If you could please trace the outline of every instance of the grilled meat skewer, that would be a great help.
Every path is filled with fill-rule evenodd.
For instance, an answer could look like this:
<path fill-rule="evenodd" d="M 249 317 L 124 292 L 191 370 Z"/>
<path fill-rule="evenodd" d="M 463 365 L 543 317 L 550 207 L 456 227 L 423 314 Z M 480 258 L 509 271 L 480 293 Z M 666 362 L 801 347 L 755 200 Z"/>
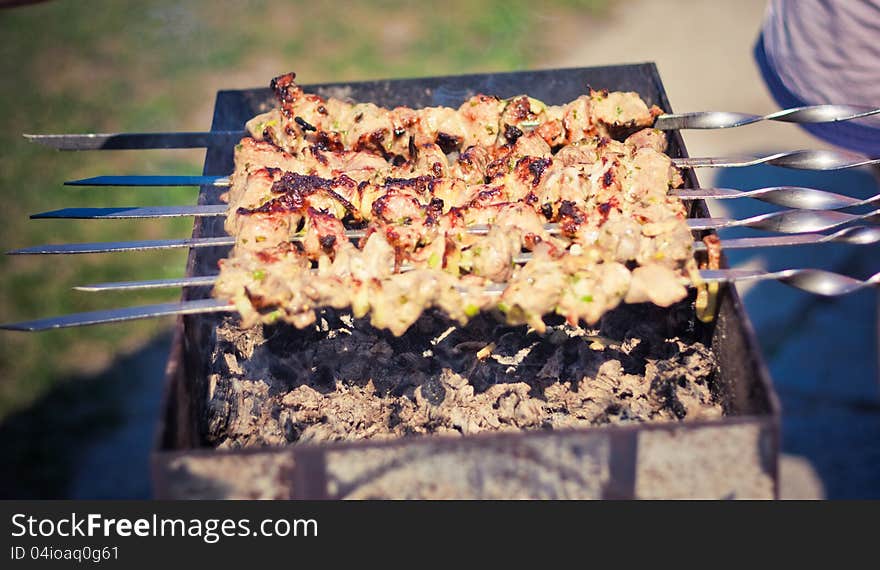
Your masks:
<path fill-rule="evenodd" d="M 609 136 L 615 131 L 631 130 L 650 126 L 662 111 L 657 106 L 649 108 L 636 93 L 596 91 L 561 106 L 549 106 L 525 95 L 502 100 L 496 97 L 478 94 L 465 101 L 458 109 L 440 107 L 384 109 L 371 103 L 354 103 L 304 92 L 295 82 L 295 73 L 289 73 L 272 79 L 271 86 L 279 103 L 277 108 L 248 120 L 246 128 L 254 138 L 269 140 L 283 150 L 295 154 L 306 148 L 316 146 L 329 150 L 369 150 L 387 157 L 411 155 L 411 147 L 429 143 L 437 144 L 446 152 L 465 149 L 473 145 L 485 147 L 513 143 L 526 132 L 536 132 L 549 146 L 559 146 L 596 136 Z"/>

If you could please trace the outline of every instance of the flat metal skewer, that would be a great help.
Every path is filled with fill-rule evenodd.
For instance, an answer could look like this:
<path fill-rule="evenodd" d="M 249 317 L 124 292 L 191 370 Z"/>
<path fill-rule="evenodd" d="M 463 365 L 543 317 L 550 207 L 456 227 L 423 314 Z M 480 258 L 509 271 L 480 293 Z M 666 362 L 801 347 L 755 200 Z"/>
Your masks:
<path fill-rule="evenodd" d="M 118 242 L 105 242 L 62 244 L 51 244 L 27 247 L 10 251 L 6 254 L 15 255 L 28 255 L 75 254 L 106 253 L 187 248 L 212 247 L 229 246 L 234 245 L 234 238 L 230 236 L 220 236 L 218 237 L 165 239 Z"/>
<path fill-rule="evenodd" d="M 161 279 L 108 282 L 74 286 L 73 289 L 78 291 L 89 292 L 126 291 L 139 290 L 146 290 L 211 286 L 215 283 L 218 275 L 212 275 Z"/>
<path fill-rule="evenodd" d="M 863 214 L 852 214 L 834 211 L 806 210 L 785 210 L 739 219 L 722 217 L 714 218 L 689 218 L 685 220 L 689 228 L 695 231 L 742 227 L 782 233 L 799 233 L 820 232 L 858 221 L 880 222 L 880 209 Z M 124 251 L 154 249 L 167 249 L 175 247 L 203 247 L 234 244 L 234 238 L 215 237 L 211 238 L 191 238 L 184 242 L 176 240 L 150 240 L 146 242 L 115 242 L 84 244 L 43 245 L 13 250 L 8 254 L 37 254 L 96 253 L 106 251 Z M 143 208 L 75 208 L 37 214 L 32 217 L 41 218 L 106 219 L 158 217 L 185 215 L 192 215 L 193 209 L 204 208 L 201 215 L 223 215 L 223 206 L 189 206 L 168 208 L 161 207 Z M 467 227 L 467 234 L 484 235 L 490 230 L 488 225 L 476 224 Z M 345 235 L 351 239 L 359 239 L 366 235 L 365 230 L 346 230 Z M 544 226 L 551 235 L 562 233 L 559 224 L 552 223 Z M 303 235 L 293 235 L 290 241 L 301 241 Z M 203 245 L 199 239 L 211 240 Z"/>
<path fill-rule="evenodd" d="M 870 116 L 880 113 L 880 108 L 849 105 L 824 104 L 791 108 L 764 115 L 759 115 L 731 112 L 709 111 L 659 115 L 655 121 L 653 128 L 664 130 L 689 129 L 721 129 L 738 127 L 762 121 L 775 121 L 804 124 L 809 123 L 819 123 L 845 121 Z"/>
<path fill-rule="evenodd" d="M 250 134 L 244 130 L 228 131 L 186 132 L 122 133 L 58 134 L 23 134 L 27 140 L 60 150 L 99 150 L 200 148 L 223 144 L 230 140 L 237 140 Z M 865 117 L 880 113 L 880 108 L 848 105 L 823 104 L 819 105 L 791 108 L 764 115 L 717 111 L 707 111 L 661 115 L 656 118 L 653 128 L 661 130 L 702 129 L 722 129 L 738 127 L 762 121 L 777 121 L 795 123 L 816 123 L 846 121 Z"/>
<path fill-rule="evenodd" d="M 880 204 L 880 194 L 863 199 L 859 199 L 833 192 L 806 187 L 792 186 L 774 186 L 748 190 L 741 190 L 721 188 L 705 188 L 689 189 L 685 188 L 670 190 L 670 194 L 678 196 L 683 200 L 714 199 L 722 200 L 746 198 L 758 200 L 767 203 L 788 208 L 814 210 L 838 210 Z"/>
<path fill-rule="evenodd" d="M 177 315 L 222 312 L 235 312 L 234 307 L 225 301 L 213 299 L 199 300 L 124 308 L 72 314 L 61 316 L 14 323 L 0 324 L 0 329 L 32 332 L 71 327 L 126 321 L 138 319 Z M 880 282 L 880 272 L 865 280 L 860 280 L 828 271 L 812 269 L 792 269 L 774 272 L 750 270 L 724 269 L 701 271 L 701 277 L 706 281 L 723 283 L 750 280 L 777 280 L 790 286 L 812 293 L 824 296 L 834 296 L 848 294 L 864 288 L 877 286 Z M 487 287 L 486 292 L 490 294 L 500 294 L 504 289 L 503 285 Z"/>
<path fill-rule="evenodd" d="M 223 247 L 235 245 L 235 239 L 232 235 L 206 238 L 187 238 L 117 242 L 106 242 L 38 245 L 9 251 L 9 255 L 44 255 L 110 253 L 184 248 Z M 761 247 L 777 247 L 832 242 L 856 244 L 880 243 L 880 228 L 863 226 L 853 226 L 829 235 L 809 233 L 777 236 L 741 238 L 729 238 L 722 241 L 722 247 L 726 249 L 743 249 Z M 694 249 L 699 252 L 705 249 L 703 242 L 694 242 Z"/>
<path fill-rule="evenodd" d="M 202 238 L 187 238 L 117 242 L 106 242 L 38 245 L 7 251 L 8 255 L 48 255 L 109 253 L 186 248 L 217 247 L 233 246 L 236 240 L 232 235 Z M 857 243 L 864 244 L 877 242 L 880 228 L 854 226 L 829 235 L 810 233 L 798 233 L 789 235 L 745 238 L 730 238 L 722 242 L 724 249 L 739 249 L 759 247 L 772 247 L 830 242 Z M 354 240 L 363 236 L 363 232 L 358 230 L 350 230 L 345 233 Z M 482 230 L 483 235 L 488 232 L 487 226 L 469 228 L 473 230 Z M 695 250 L 703 249 L 702 242 L 694 242 Z M 291 236 L 292 241 L 299 239 L 303 236 Z M 832 224 L 833 228 L 841 224 Z"/>
<path fill-rule="evenodd" d="M 65 181 L 63 185 L 74 186 L 103 186 L 126 187 L 162 187 L 185 186 L 204 186 L 227 187 L 231 184 L 228 176 L 186 175 L 108 175 L 77 180 Z"/>
<path fill-rule="evenodd" d="M 229 207 L 223 203 L 218 205 L 170 206 L 102 207 L 82 207 L 66 208 L 34 214 L 29 217 L 32 219 L 136 219 L 182 217 L 226 217 Z"/>
<path fill-rule="evenodd" d="M 202 148 L 234 142 L 248 135 L 245 130 L 238 131 L 176 132 L 134 133 L 97 133 L 75 134 L 23 134 L 28 141 L 41 144 L 59 150 L 69 151 L 82 150 L 122 150 Z"/>
<path fill-rule="evenodd" d="M 743 219 L 725 218 L 689 218 L 685 220 L 692 230 L 724 229 L 725 228 L 742 227 L 782 233 L 801 233 L 825 231 L 850 223 L 860 221 L 875 222 L 880 221 L 880 209 L 863 214 L 851 214 L 835 211 L 813 210 L 795 210 L 778 211 L 749 217 Z"/>
<path fill-rule="evenodd" d="M 880 228 L 872 227 L 859 226 L 844 229 L 830 235 L 818 234 L 800 234 L 792 236 L 783 236 L 748 238 L 740 238 L 722 241 L 721 246 L 723 250 L 781 246 L 787 246 L 833 242 L 863 245 L 880 242 Z M 89 292 L 120 291 L 208 286 L 214 285 L 218 274 L 204 276 L 149 280 L 99 283 L 75 286 L 74 290 Z M 526 263 L 531 257 L 531 253 L 523 253 L 513 260 L 518 263 Z M 693 243 L 695 251 L 703 251 L 707 248 L 703 242 L 698 241 Z"/>
<path fill-rule="evenodd" d="M 235 312 L 235 308 L 225 301 L 214 299 L 203 299 L 190 301 L 168 303 L 77 313 L 61 316 L 0 325 L 0 329 L 31 332 L 72 327 L 119 322 L 155 317 L 224 312 Z"/>
<path fill-rule="evenodd" d="M 672 161 L 675 166 L 682 168 L 689 168 L 710 167 L 714 168 L 729 167 L 745 167 L 763 164 L 801 170 L 837 170 L 871 165 L 880 164 L 880 158 L 871 158 L 857 153 L 840 150 L 811 150 L 807 149 L 777 153 L 758 157 L 748 156 L 715 157 L 705 158 L 673 158 Z"/>
<path fill-rule="evenodd" d="M 880 164 L 880 158 L 872 158 L 856 153 L 840 150 L 797 150 L 756 157 L 752 156 L 702 157 L 672 158 L 673 165 L 682 168 L 698 168 L 745 167 L 763 164 L 801 170 L 838 170 L 876 164 Z M 118 186 L 141 187 L 191 186 L 206 186 L 227 187 L 230 183 L 229 176 L 135 175 L 105 175 L 83 179 L 66 181 L 64 185 L 79 186 Z"/>
<path fill-rule="evenodd" d="M 713 199 L 726 200 L 730 199 L 749 198 L 788 208 L 819 210 L 836 210 L 876 204 L 880 204 L 880 194 L 863 199 L 854 198 L 841 194 L 807 187 L 789 186 L 774 186 L 748 190 L 741 190 L 722 188 L 672 189 L 669 193 L 685 200 Z M 189 206 L 136 207 L 111 209 L 91 208 L 67 208 L 33 215 L 32 218 L 73 217 L 77 213 L 84 214 L 84 218 L 95 217 L 109 217 L 110 213 L 129 214 L 121 217 L 161 217 L 226 215 L 226 205 L 217 205 Z"/>

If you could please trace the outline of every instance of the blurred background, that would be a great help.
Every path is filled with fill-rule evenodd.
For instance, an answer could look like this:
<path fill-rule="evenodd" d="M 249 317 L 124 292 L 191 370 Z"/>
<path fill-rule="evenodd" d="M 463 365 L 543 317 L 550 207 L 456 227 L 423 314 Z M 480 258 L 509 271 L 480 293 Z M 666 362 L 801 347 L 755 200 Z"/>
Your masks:
<path fill-rule="evenodd" d="M 765 6 L 764 0 L 719 1 L 577 0 L 538 3 L 521 0 L 448 0 L 435 7 L 392 0 L 328 3 L 297 1 L 54 0 L 0 9 L 0 186 L 4 207 L 0 244 L 5 250 L 34 244 L 181 237 L 190 234 L 191 221 L 29 221 L 28 214 L 68 206 L 163 205 L 194 203 L 198 191 L 192 188 L 114 189 L 61 187 L 63 180 L 110 173 L 200 174 L 205 152 L 196 150 L 59 153 L 26 143 L 21 133 L 208 130 L 216 91 L 264 86 L 274 76 L 293 69 L 303 83 L 655 61 L 675 111 L 724 110 L 764 113 L 776 110 L 751 56 Z M 0 497 L 149 497 L 148 463 L 173 321 L 167 319 L 35 334 L 0 332 Z M 782 490 L 785 497 L 880 497 L 880 406 L 877 383 L 877 295 L 874 291 L 826 301 L 771 283 L 742 289 L 784 404 Z M 15 321 L 72 312 L 176 300 L 179 291 L 95 295 L 70 291 L 72 285 L 104 281 L 182 276 L 184 251 L 62 257 L 0 257 L 0 321 Z M 684 133 L 691 156 L 770 152 L 827 146 L 792 125 L 765 123 L 732 131 Z M 793 182 L 862 197 L 877 193 L 876 179 L 868 172 L 823 175 L 759 168 L 699 173 L 701 183 L 742 189 Z M 880 269 L 878 247 L 809 248 L 772 254 L 731 254 L 732 264 L 772 268 L 820 266 L 862 277 Z M 749 204 L 712 204 L 713 215 L 743 215 L 768 210 Z"/>

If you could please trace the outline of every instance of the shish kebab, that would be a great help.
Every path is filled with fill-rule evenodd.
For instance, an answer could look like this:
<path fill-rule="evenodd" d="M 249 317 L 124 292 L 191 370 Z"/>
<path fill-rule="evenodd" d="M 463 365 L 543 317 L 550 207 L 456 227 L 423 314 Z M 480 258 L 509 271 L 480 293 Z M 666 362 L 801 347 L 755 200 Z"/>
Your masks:
<path fill-rule="evenodd" d="M 656 125 L 663 112 L 656 106 L 648 107 L 635 92 L 594 91 L 563 105 L 549 105 L 525 95 L 505 99 L 479 94 L 470 98 L 457 109 L 442 107 L 384 109 L 371 103 L 353 103 L 306 93 L 295 82 L 293 72 L 272 79 L 271 86 L 280 105 L 247 121 L 245 134 L 273 143 L 272 153 L 279 148 L 286 157 L 268 162 L 295 172 L 306 171 L 329 178 L 343 172 L 361 182 L 356 172 L 366 170 L 376 179 L 401 176 L 394 168 L 416 160 L 416 154 L 427 154 L 427 160 L 420 158 L 407 174 L 453 175 L 475 183 L 485 173 L 476 168 L 491 157 L 487 179 L 510 165 L 487 149 L 518 146 L 519 155 L 543 156 L 567 144 L 574 148 L 586 141 L 597 142 L 636 131 L 642 145 L 665 146 L 665 140 Z M 827 151 L 798 151 L 757 158 L 749 157 L 672 159 L 673 165 L 681 167 L 752 165 L 765 162 L 796 167 L 835 169 L 867 163 L 865 157 Z M 73 185 L 227 185 L 233 182 L 227 177 L 108 176 L 69 182 Z M 810 189 L 779 189 L 767 192 L 738 193 L 734 191 L 682 190 L 682 197 L 689 199 L 755 196 L 787 206 L 790 202 L 825 203 Z M 867 109 L 848 106 L 819 106 L 779 112 L 765 118 L 774 120 L 807 121 L 847 120 L 879 113 L 880 109 Z M 755 122 L 760 118 L 734 113 L 690 114 L 666 117 L 666 123 L 681 128 L 684 120 L 704 129 L 713 119 L 720 128 Z M 449 169 L 439 167 L 447 162 L 437 155 L 464 151 Z M 584 149 L 568 148 L 569 154 L 584 154 Z"/>
<path fill-rule="evenodd" d="M 769 237 L 741 238 L 721 240 L 720 244 L 723 249 L 746 249 L 778 246 L 783 245 L 803 245 L 823 243 L 844 243 L 854 245 L 866 245 L 880 243 L 880 227 L 852 226 L 830 234 L 797 234 L 779 237 L 775 236 Z M 193 287 L 213 285 L 216 281 L 218 274 L 210 274 L 199 276 L 145 280 L 98 283 L 74 286 L 75 290 L 91 292 Z M 700 276 L 704 281 L 723 282 L 745 279 L 743 272 L 736 270 L 700 270 Z M 213 246 L 234 244 L 234 238 L 230 237 L 211 242 Z M 708 245 L 702 241 L 695 241 L 693 245 L 694 251 L 708 251 Z M 524 263 L 531 259 L 531 253 L 523 253 L 513 259 L 517 263 Z M 409 270 L 408 266 L 402 265 L 401 270 Z M 84 248 L 79 253 L 90 253 Z M 756 277 L 749 272 L 748 278 Z M 169 243 L 175 240 L 164 240 Z"/>
<path fill-rule="evenodd" d="M 44 331 L 62 328 L 122 322 L 133 320 L 170 316 L 215 313 L 236 313 L 234 305 L 220 299 L 201 299 L 190 301 L 176 302 L 85 312 L 21 322 L 0 324 L 0 329 L 28 332 Z M 810 293 L 827 296 L 845 295 L 867 288 L 877 287 L 880 283 L 880 272 L 865 280 L 861 280 L 828 271 L 813 269 L 793 269 L 771 272 L 756 270 L 722 269 L 724 270 L 701 270 L 701 276 L 708 283 L 775 280 Z"/>
<path fill-rule="evenodd" d="M 295 82 L 295 73 L 289 73 L 272 79 L 271 86 L 280 105 L 247 121 L 245 135 L 271 142 L 281 150 L 296 155 L 310 148 L 323 151 L 370 150 L 393 162 L 412 159 L 413 149 L 425 143 L 436 143 L 445 154 L 475 146 L 484 148 L 512 144 L 525 133 L 534 132 L 553 149 L 580 141 L 599 138 L 621 138 L 629 133 L 650 127 L 656 135 L 664 125 L 661 111 L 657 106 L 648 107 L 635 92 L 593 91 L 563 105 L 549 105 L 525 95 L 505 99 L 479 94 L 469 98 L 457 109 L 438 107 L 385 109 L 370 103 L 354 103 L 304 92 Z M 823 150 L 782 153 L 765 157 L 698 158 L 672 159 L 677 167 L 748 165 L 765 162 L 796 167 L 835 169 L 874 162 L 865 157 Z M 827 105 L 782 111 L 765 118 L 774 120 L 811 121 L 847 120 L 880 113 L 880 109 Z M 683 121 L 704 128 L 714 121 L 717 127 L 728 127 L 753 122 L 759 118 L 733 113 L 691 113 L 666 117 L 666 128 L 682 128 Z M 164 184 L 158 176 L 154 181 Z"/>
<path fill-rule="evenodd" d="M 815 123 L 844 121 L 866 117 L 880 113 L 880 108 L 848 105 L 823 104 L 786 109 L 763 115 L 718 111 L 708 111 L 672 114 L 657 114 L 650 126 L 659 130 L 702 129 L 724 129 L 738 127 L 763 121 L 776 121 L 798 123 Z M 62 150 L 173 148 L 193 148 L 209 146 L 220 141 L 237 140 L 250 134 L 246 131 L 213 131 L 207 132 L 89 134 L 24 134 L 28 140 Z M 271 87 L 284 89 L 292 85 L 295 75 L 291 73 L 277 78 Z M 329 112 L 327 105 L 323 108 Z"/>
<path fill-rule="evenodd" d="M 634 94 L 594 92 L 562 107 L 547 107 L 523 95 L 504 104 L 495 98 L 475 96 L 459 109 L 385 110 L 370 104 L 352 106 L 303 94 L 288 75 L 272 81 L 281 106 L 247 123 L 255 137 L 269 140 L 271 148 L 247 138 L 237 147 L 226 228 L 237 240 L 231 257 L 222 261 L 214 296 L 233 299 L 246 324 L 284 319 L 302 327 L 314 321 L 316 306 L 351 307 L 356 316 L 370 314 L 373 324 L 401 335 L 431 303 L 461 323 L 490 305 L 498 308 L 511 323 L 526 323 L 541 330 L 543 314 L 556 310 L 574 323 L 582 319 L 592 323 L 622 300 L 668 305 L 686 296 L 685 283 L 699 283 L 683 204 L 666 193 L 682 181 L 665 154 L 665 137 L 656 130 L 638 130 L 622 143 L 607 138 L 614 127 L 648 125 L 658 109 L 650 109 Z M 360 249 L 351 246 L 341 220 L 346 216 L 370 221 Z M 547 221 L 558 222 L 571 245 L 550 235 L 543 226 Z M 489 226 L 486 237 L 476 237 L 462 230 L 477 223 Z M 291 167 L 288 157 L 281 163 L 275 146 L 292 156 L 312 163 Z M 506 283 L 499 299 L 487 298 L 486 285 Z M 523 247 L 535 254 L 520 269 L 515 262 Z M 303 230 L 302 248 L 290 247 L 290 234 Z M 275 167 L 314 173 L 308 176 L 261 167 L 278 160 Z M 456 150 L 461 154 L 450 168 L 446 156 Z M 403 262 L 414 267 L 407 273 L 393 273 Z M 376 152 L 375 158 L 357 154 L 358 149 Z M 345 172 L 335 180 L 315 176 Z M 338 116 L 354 117 L 341 125 Z M 319 263 L 316 274 L 308 260 Z"/>
<path fill-rule="evenodd" d="M 656 117 L 651 127 L 660 130 L 709 129 L 728 129 L 765 121 L 789 122 L 802 124 L 846 121 L 870 116 L 880 113 L 880 108 L 852 105 L 820 104 L 786 109 L 763 115 L 718 111 L 707 111 L 673 114 L 662 114 Z M 60 150 L 109 150 L 163 148 L 197 148 L 209 146 L 223 140 L 237 140 L 250 134 L 246 131 L 206 131 L 198 132 L 110 133 L 66 134 L 24 134 L 25 139 Z"/>
<path fill-rule="evenodd" d="M 401 247 L 400 224 L 393 228 L 393 204 L 387 213 L 388 197 L 404 200 L 409 220 L 422 214 L 422 207 L 440 201 L 438 215 L 448 214 L 455 208 L 454 216 L 436 219 L 440 229 L 445 221 L 450 227 L 443 230 L 448 235 L 450 229 L 470 226 L 474 223 L 495 221 L 494 216 L 507 216 L 508 230 L 523 226 L 530 229 L 529 234 L 551 244 L 543 222 L 566 217 L 560 225 L 574 240 L 591 246 L 598 242 L 605 248 L 607 240 L 618 240 L 617 234 L 628 236 L 633 243 L 622 247 L 635 252 L 621 254 L 624 261 L 628 257 L 666 256 L 668 252 L 636 252 L 642 245 L 649 250 L 659 241 L 638 237 L 647 230 L 621 218 L 608 225 L 603 236 L 598 231 L 610 215 L 617 216 L 622 188 L 626 185 L 629 195 L 622 197 L 625 203 L 635 202 L 654 192 L 648 201 L 658 202 L 654 213 L 644 206 L 640 218 L 649 223 L 645 214 L 658 215 L 671 206 L 673 214 L 665 221 L 667 227 L 689 235 L 687 226 L 681 224 L 684 213 L 679 200 L 665 197 L 667 186 L 678 183 L 677 172 L 670 167 L 668 158 L 656 149 L 665 142 L 650 130 L 647 135 L 622 143 L 606 140 L 595 147 L 584 145 L 558 152 L 554 158 L 560 170 L 554 171 L 549 147 L 542 149 L 531 133 L 518 139 L 504 157 L 501 170 L 493 176 L 497 184 L 466 185 L 462 180 L 466 177 L 387 179 L 380 187 L 364 181 L 358 184 L 346 175 L 333 180 L 281 171 L 273 167 L 247 172 L 252 165 L 272 162 L 289 167 L 290 157 L 280 156 L 274 147 L 246 138 L 236 150 L 237 173 L 247 173 L 245 180 L 239 177 L 230 195 L 232 216 L 227 221 L 228 232 L 238 236 L 237 253 L 219 281 L 217 291 L 231 295 L 246 291 L 247 302 L 242 300 L 239 307 L 243 314 L 256 302 L 263 304 L 290 305 L 292 299 L 283 297 L 300 288 L 291 274 L 285 274 L 281 298 L 257 300 L 252 291 L 258 289 L 255 284 L 241 286 L 240 277 L 247 274 L 262 282 L 266 271 L 257 267 L 280 257 L 286 262 L 292 257 L 291 269 L 294 274 L 303 275 L 307 263 L 287 245 L 280 251 L 258 246 L 258 258 L 255 262 L 240 254 L 250 239 L 256 244 L 288 242 L 292 228 L 298 227 L 303 210 L 308 213 L 303 241 L 308 257 L 319 258 L 329 246 L 341 246 L 348 236 L 340 220 L 349 213 L 365 219 L 376 213 L 396 232 L 396 247 Z M 684 296 L 684 283 L 677 283 L 674 272 L 656 261 L 633 271 L 636 283 L 617 283 L 618 292 L 609 299 L 607 295 L 583 294 L 580 298 L 582 309 L 567 308 L 569 319 L 576 320 L 582 317 L 594 322 L 605 310 L 619 301 L 620 292 L 627 288 L 629 301 L 650 300 L 666 305 Z M 512 274 L 512 262 L 526 240 L 519 237 L 515 245 L 509 246 L 502 259 L 485 261 L 484 256 L 472 254 L 483 250 L 497 256 L 497 245 L 504 236 L 487 235 L 488 247 L 464 247 L 465 261 L 457 260 L 474 277 L 487 277 L 492 281 L 503 281 Z M 422 310 L 423 298 L 410 313 L 385 310 L 377 301 L 381 296 L 372 296 L 373 321 L 400 334 Z M 490 301 L 476 293 L 470 302 L 463 302 L 459 289 L 446 287 L 450 302 L 443 307 L 449 314 L 454 307 L 464 312 L 457 316 L 461 321 Z M 313 306 L 326 304 L 353 305 L 356 313 L 367 311 L 339 292 L 336 298 L 317 299 L 312 305 L 298 301 L 299 305 L 311 307 L 292 318 L 303 325 L 314 318 Z M 629 272 L 619 264 L 607 264 L 596 266 L 612 273 L 602 276 L 602 291 L 614 283 L 613 277 L 626 282 Z M 433 151 L 430 162 L 424 164 L 432 173 L 443 173 L 447 156 L 428 142 L 422 148 Z M 425 255 L 429 266 L 442 264 L 449 273 L 448 260 L 448 245 Z M 683 252 L 674 252 L 669 258 L 673 266 L 690 257 L 688 241 L 681 238 L 670 240 L 683 244 Z M 382 163 L 346 171 L 366 179 L 376 178 L 374 171 L 382 168 Z M 543 310 L 507 317 L 515 322 L 520 319 L 538 327 Z M 544 157 L 520 157 L 517 147 L 523 141 L 529 141 L 530 148 L 538 147 Z M 600 215 L 592 225 L 584 223 L 587 196 Z M 471 175 L 478 180 L 491 179 L 486 169 L 475 167 L 471 158 Z M 668 230 L 659 225 L 646 231 L 655 237 Z M 526 205 L 539 204 L 541 208 L 516 207 L 514 203 L 524 201 Z M 396 323 L 383 321 L 383 315 L 394 314 Z M 350 292 L 358 287 L 346 284 L 339 291 Z M 262 223 L 252 223 L 261 214 L 268 220 Z M 355 156 L 362 165 L 371 157 Z M 327 166 L 328 160 L 314 162 L 316 166 Z M 414 238 L 404 248 L 414 249 Z M 479 164 L 491 164 L 486 155 Z M 411 288 L 412 283 L 405 281 L 403 289 Z M 321 278 L 308 275 L 310 283 Z M 582 266 L 589 259 L 581 259 L 576 262 Z M 475 155 L 479 147 L 472 147 L 471 156 Z M 406 231 L 413 233 L 413 228 L 407 223 Z M 252 319 L 262 313 L 251 311 Z M 314 290 L 328 289 L 327 283 Z M 248 268 L 242 271 L 242 257 Z M 279 313 L 273 313 L 268 319 L 277 318 Z M 562 243 L 561 251 L 566 251 L 568 246 Z M 460 232 L 455 241 L 463 241 Z M 578 238 L 578 231 L 588 233 Z M 443 274 L 437 272 L 430 281 Z M 316 235 L 308 236 L 313 228 Z M 415 174 L 401 171 L 397 174 Z"/>
<path fill-rule="evenodd" d="M 425 136 L 425 128 L 412 130 L 407 143 L 408 159 L 383 142 L 388 131 L 381 110 L 367 106 L 371 120 L 347 142 L 352 146 L 379 153 L 396 167 L 418 162 L 417 155 L 427 151 L 432 177 L 387 181 L 365 201 L 364 190 L 379 187 L 364 180 L 357 184 L 359 208 L 333 189 L 356 187 L 348 172 L 367 170 L 375 179 L 375 168 L 347 168 L 341 184 L 312 175 L 285 174 L 285 184 L 297 186 L 297 192 L 280 192 L 281 198 L 266 199 L 265 187 L 252 181 L 249 162 L 235 174 L 247 173 L 247 180 L 230 191 L 230 201 L 237 206 L 227 220 L 227 229 L 238 238 L 233 255 L 224 266 L 214 294 L 233 298 L 247 321 L 270 321 L 281 317 L 303 327 L 314 319 L 315 306 L 351 306 L 357 315 L 371 311 L 374 323 L 401 335 L 428 304 L 434 304 L 461 322 L 484 307 L 487 281 L 507 283 L 496 306 L 513 322 L 526 322 L 541 329 L 541 315 L 555 309 L 574 321 L 583 318 L 590 322 L 625 298 L 630 302 L 650 300 L 664 306 L 684 297 L 683 280 L 698 282 L 688 239 L 651 240 L 667 232 L 688 234 L 681 202 L 667 197 L 666 189 L 677 184 L 677 173 L 660 151 L 665 142 L 656 130 L 640 131 L 612 152 L 612 161 L 589 148 L 562 149 L 556 155 L 564 172 L 554 194 L 518 191 L 503 184 L 487 187 L 491 181 L 516 172 L 521 182 L 531 179 L 533 191 L 552 162 L 550 143 L 565 143 L 572 121 L 538 121 L 530 98 L 514 98 L 514 118 L 525 118 L 535 128 L 527 133 L 505 122 L 504 145 L 487 140 L 492 129 L 479 121 L 479 112 L 469 118 L 478 126 L 475 142 L 504 149 L 501 158 L 474 156 L 481 146 L 470 146 L 464 151 L 466 171 L 457 173 L 466 184 L 443 181 L 445 154 L 460 147 L 475 131 L 456 130 L 451 109 L 439 108 L 428 124 L 427 141 L 416 143 L 416 136 Z M 329 137 L 290 110 L 292 77 L 288 81 L 279 92 L 280 110 L 258 125 L 257 132 L 297 155 L 308 149 L 326 166 L 327 160 L 316 151 L 342 152 L 347 141 Z M 606 243 L 598 247 L 597 228 L 618 212 L 635 218 L 644 226 L 642 244 L 652 257 L 646 260 L 636 238 L 630 240 L 623 257 Z M 492 222 L 482 244 L 489 253 L 481 256 L 482 247 L 463 247 L 453 254 L 455 268 L 448 268 L 449 231 L 476 219 Z M 359 251 L 347 241 L 340 217 L 351 214 L 377 224 Z M 251 253 L 259 263 L 293 261 L 288 267 L 274 268 L 272 277 L 283 276 L 283 284 L 262 285 L 267 273 L 262 269 L 250 270 Z M 547 220 L 557 219 L 574 244 L 556 243 L 537 218 L 542 215 Z M 425 226 L 435 233 L 441 228 L 441 257 L 435 247 L 427 261 L 428 268 L 418 268 L 431 244 L 425 244 Z M 602 94 L 597 100 L 629 104 L 638 111 L 642 110 L 629 94 Z M 288 234 L 304 220 L 303 248 L 291 247 Z M 535 251 L 523 268 L 513 268 L 521 247 Z M 384 268 L 400 267 L 402 257 L 417 266 L 409 273 L 390 273 Z M 591 119 L 583 122 L 596 134 L 609 125 Z M 594 206 L 600 214 L 600 222 L 585 223 Z M 262 194 L 256 207 L 240 206 L 256 194 Z M 469 106 L 491 105 L 491 98 L 480 97 Z M 501 166 L 496 172 L 475 167 L 474 163 Z M 309 270 L 308 257 L 318 260 L 317 274 Z M 481 180 L 477 191 L 468 192 L 466 183 Z M 418 228 L 411 227 L 421 214 L 429 221 Z M 423 125 L 421 119 L 403 120 L 407 127 Z M 579 193 L 588 179 L 596 192 Z M 609 234 L 631 235 L 638 233 L 638 227 Z M 455 281 L 446 279 L 464 267 L 465 274 Z M 259 176 L 277 176 L 278 171 L 260 169 Z M 443 131 L 432 129 L 439 118 L 446 121 Z M 359 110 L 354 124 L 364 123 L 365 111 Z M 612 142 L 602 137 L 595 146 L 602 149 Z M 313 131 L 320 137 L 299 148 Z M 454 239 L 475 238 L 460 230 Z M 315 207 L 308 198 L 323 193 Z M 626 158 L 635 162 L 620 173 Z M 588 228 L 586 241 L 579 234 L 582 226 Z M 615 115 L 623 116 L 623 107 L 618 103 Z M 638 171 L 647 164 L 649 173 L 643 176 Z M 411 190 L 422 184 L 421 196 Z M 638 119 L 626 120 L 626 125 L 638 124 Z M 621 208 L 620 192 L 627 189 Z M 396 127 L 395 137 L 406 134 Z M 279 306 L 267 314 L 262 309 Z M 494 217 L 509 218 L 501 224 Z M 615 185 L 615 177 L 627 182 Z M 418 200 L 430 196 L 427 205 Z M 636 265 L 628 269 L 620 261 Z M 236 298 L 244 292 L 246 302 Z M 317 228 L 309 240 L 309 230 Z M 576 286 L 584 278 L 588 284 Z"/>

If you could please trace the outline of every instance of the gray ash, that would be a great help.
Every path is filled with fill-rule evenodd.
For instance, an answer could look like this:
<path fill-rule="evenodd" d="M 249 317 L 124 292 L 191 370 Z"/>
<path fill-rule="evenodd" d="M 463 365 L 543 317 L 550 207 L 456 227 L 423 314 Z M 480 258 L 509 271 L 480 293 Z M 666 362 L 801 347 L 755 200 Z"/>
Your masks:
<path fill-rule="evenodd" d="M 326 311 L 315 326 L 302 331 L 283 324 L 240 330 L 234 317 L 226 318 L 215 331 L 203 434 L 209 445 L 231 448 L 374 438 L 391 438 L 419 434 L 471 434 L 484 431 L 575 428 L 614 423 L 707 419 L 719 417 L 723 412 L 712 391 L 715 359 L 709 348 L 693 339 L 693 306 L 685 302 L 667 310 L 647 305 L 623 306 L 605 316 L 596 330 L 573 328 L 560 321 L 550 321 L 546 334 L 501 324 L 490 316 L 480 316 L 462 328 L 438 314 L 428 312 L 403 336 L 395 337 L 345 313 Z"/>

